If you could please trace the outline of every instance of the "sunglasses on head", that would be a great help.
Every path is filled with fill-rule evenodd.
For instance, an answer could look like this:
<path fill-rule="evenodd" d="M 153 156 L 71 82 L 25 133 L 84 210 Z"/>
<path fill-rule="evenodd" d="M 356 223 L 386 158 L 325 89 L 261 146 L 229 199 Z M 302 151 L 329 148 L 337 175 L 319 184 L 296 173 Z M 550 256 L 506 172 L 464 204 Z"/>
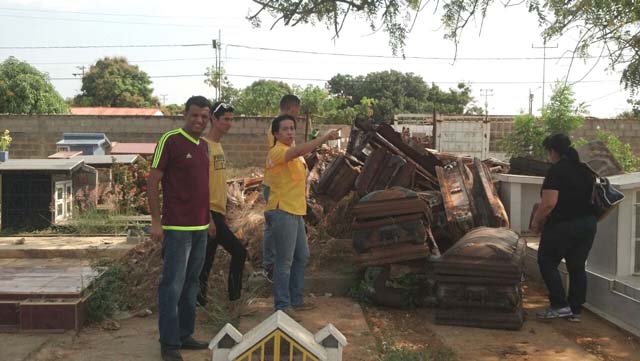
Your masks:
<path fill-rule="evenodd" d="M 212 112 L 212 114 L 216 114 L 221 108 L 224 112 L 228 111 L 233 110 L 233 107 L 231 105 L 224 103 L 220 103 Z"/>

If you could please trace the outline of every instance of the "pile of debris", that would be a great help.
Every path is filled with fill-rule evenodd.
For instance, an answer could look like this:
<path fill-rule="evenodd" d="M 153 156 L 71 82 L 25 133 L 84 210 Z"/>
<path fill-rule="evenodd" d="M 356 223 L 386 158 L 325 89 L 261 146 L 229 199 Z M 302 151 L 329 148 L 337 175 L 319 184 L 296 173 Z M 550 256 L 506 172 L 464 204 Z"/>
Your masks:
<path fill-rule="evenodd" d="M 508 286 L 499 279 L 500 274 L 487 272 L 480 279 L 473 274 L 484 267 L 500 269 L 503 263 L 521 262 L 524 241 L 510 230 L 507 214 L 494 186 L 493 173 L 508 171 L 509 165 L 493 159 L 482 160 L 437 153 L 424 148 L 415 148 L 404 142 L 401 135 L 385 123 L 375 126 L 366 122 L 357 122 L 351 133 L 346 153 L 337 157 L 322 174 L 314 189 L 315 193 L 338 201 L 353 192 L 358 199 L 353 209 L 353 246 L 358 254 L 357 261 L 363 272 L 370 298 L 388 306 L 434 304 L 436 299 L 441 307 L 447 307 L 449 300 L 454 299 L 453 306 L 468 305 L 458 313 L 444 313 L 436 320 L 445 323 L 466 324 L 472 326 L 518 328 L 522 323 L 522 299 L 501 291 L 503 286 L 510 287 L 521 295 L 523 268 L 510 269 Z M 466 271 L 454 276 L 439 274 L 449 259 L 460 259 L 461 251 L 468 262 L 461 265 Z M 504 315 L 495 313 L 495 304 L 509 305 L 507 319 L 512 322 L 492 322 Z M 455 315 L 478 312 L 489 314 L 487 318 L 477 317 L 465 323 L 464 318 Z M 494 257 L 496 243 L 500 243 L 500 257 Z M 452 289 L 457 289 L 459 299 L 449 296 Z M 472 238 L 472 234 L 479 231 L 485 236 Z M 448 295 L 437 299 L 436 294 Z M 477 289 L 482 297 L 478 302 Z"/>

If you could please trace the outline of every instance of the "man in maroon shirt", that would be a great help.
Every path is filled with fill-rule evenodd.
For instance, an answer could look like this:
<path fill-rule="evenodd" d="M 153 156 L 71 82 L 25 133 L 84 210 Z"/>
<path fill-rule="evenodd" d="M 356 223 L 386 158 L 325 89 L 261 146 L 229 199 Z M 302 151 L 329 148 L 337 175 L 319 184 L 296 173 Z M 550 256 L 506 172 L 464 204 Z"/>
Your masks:
<path fill-rule="evenodd" d="M 158 293 L 159 328 L 162 358 L 166 361 L 183 361 L 179 349 L 206 349 L 209 344 L 192 339 L 195 325 L 195 312 L 199 281 L 198 277 L 204 262 L 207 238 L 207 234 L 215 235 L 215 225 L 209 219 L 208 159 L 207 144 L 199 139 L 208 122 L 211 103 L 203 96 L 194 96 L 188 100 L 185 107 L 185 126 L 165 133 L 158 141 L 154 155 L 148 180 L 148 200 L 152 219 L 151 236 L 154 241 L 163 242 L 163 268 Z M 163 194 L 162 217 L 159 205 L 159 185 L 161 181 Z"/>

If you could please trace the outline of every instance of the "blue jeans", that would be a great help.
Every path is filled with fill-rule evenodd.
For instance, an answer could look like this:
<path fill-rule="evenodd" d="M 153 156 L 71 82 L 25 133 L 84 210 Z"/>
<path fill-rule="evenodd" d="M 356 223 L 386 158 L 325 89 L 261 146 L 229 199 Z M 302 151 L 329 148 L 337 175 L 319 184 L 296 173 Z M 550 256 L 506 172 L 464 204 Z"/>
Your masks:
<path fill-rule="evenodd" d="M 163 266 L 161 279 L 158 290 L 158 306 L 160 342 L 167 347 L 180 347 L 182 340 L 192 335 L 195 327 L 196 298 L 199 290 L 199 276 L 204 262 L 207 239 L 207 230 L 191 231 L 185 231 L 165 230 L 163 245 Z"/>
<path fill-rule="evenodd" d="M 275 246 L 275 261 L 273 290 L 275 306 L 275 310 L 282 310 L 294 306 L 303 305 L 304 272 L 309 256 L 309 252 L 303 217 L 298 215 L 294 215 L 281 210 L 270 210 L 265 213 L 267 222 L 271 230 Z"/>
<path fill-rule="evenodd" d="M 274 263 L 275 257 L 275 248 L 272 234 L 271 229 L 266 221 L 266 212 L 265 215 L 264 235 L 263 240 L 263 255 L 262 259 L 263 267 L 266 270 L 272 268 Z M 268 202 L 270 191 L 270 186 L 263 186 L 263 196 L 266 202 Z"/>

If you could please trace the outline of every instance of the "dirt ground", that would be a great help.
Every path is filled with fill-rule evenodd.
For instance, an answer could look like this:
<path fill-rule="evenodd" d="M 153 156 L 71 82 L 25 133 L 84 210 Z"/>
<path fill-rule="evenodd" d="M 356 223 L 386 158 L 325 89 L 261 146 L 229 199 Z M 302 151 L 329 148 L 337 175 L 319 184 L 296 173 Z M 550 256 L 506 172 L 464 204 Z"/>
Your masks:
<path fill-rule="evenodd" d="M 376 337 L 386 343 L 385 347 L 405 347 L 410 349 L 441 348 L 449 348 L 455 352 L 458 360 L 481 361 L 496 361 L 500 360 L 519 361 L 640 361 L 640 341 L 634 337 L 585 310 L 582 323 L 578 324 L 564 320 L 540 321 L 535 319 L 535 311 L 545 307 L 547 303 L 546 297 L 538 285 L 533 285 L 526 288 L 524 307 L 528 317 L 521 331 L 507 331 L 436 325 L 433 321 L 433 309 L 427 309 L 407 311 L 377 307 L 368 307 L 366 313 L 371 328 Z"/>
<path fill-rule="evenodd" d="M 345 350 L 345 361 L 382 361 L 386 351 L 398 347 L 416 350 L 452 350 L 455 356 L 445 360 L 474 361 L 605 361 L 640 360 L 640 341 L 587 311 L 583 316 L 583 323 L 577 324 L 561 320 L 544 322 L 533 319 L 533 314 L 547 303 L 542 290 L 536 286 L 526 288 L 525 308 L 529 316 L 521 331 L 507 331 L 436 325 L 433 321 L 433 309 L 398 310 L 368 305 L 363 308 L 350 299 L 338 297 L 317 297 L 311 300 L 319 307 L 303 315 L 302 324 L 313 333 L 327 322 L 331 322 L 344 332 L 350 343 Z M 132 318 L 120 321 L 120 330 L 108 331 L 98 326 L 87 327 L 78 334 L 67 333 L 60 335 L 26 334 L 4 334 L 0 336 L 1 360 L 6 361 L 83 361 L 160 360 L 156 317 L 154 315 L 144 318 Z M 255 311 L 242 318 L 239 327 L 241 332 L 247 331 L 270 313 L 272 299 L 253 299 L 247 309 Z M 196 336 L 205 340 L 213 337 L 218 330 L 202 321 L 197 326 Z M 184 351 L 186 361 L 210 361 L 211 353 L 206 351 Z M 204 314 L 199 314 L 199 320 L 205 320 Z"/>

